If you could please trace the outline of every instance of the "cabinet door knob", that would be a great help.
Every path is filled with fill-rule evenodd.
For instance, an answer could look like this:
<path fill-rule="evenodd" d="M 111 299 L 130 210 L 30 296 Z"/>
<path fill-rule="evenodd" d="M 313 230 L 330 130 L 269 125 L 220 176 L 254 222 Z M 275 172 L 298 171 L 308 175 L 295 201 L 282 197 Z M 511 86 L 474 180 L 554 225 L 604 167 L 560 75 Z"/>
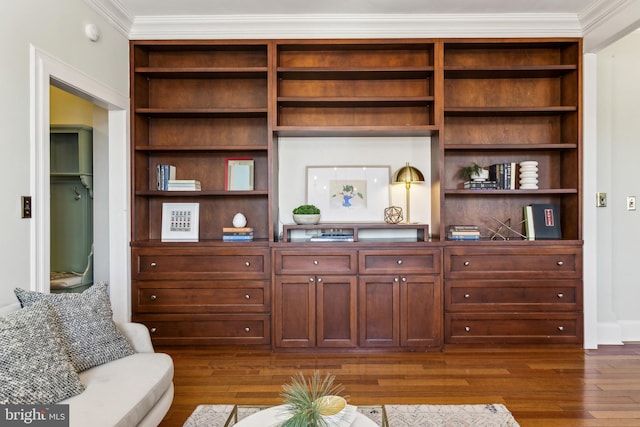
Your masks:
<path fill-rule="evenodd" d="M 466 293 L 465 295 L 464 293 L 464 298 L 467 299 L 471 298 L 470 297 L 470 294 Z"/>
<path fill-rule="evenodd" d="M 313 263 L 314 265 L 318 265 L 319 264 L 318 260 L 314 260 Z"/>
<path fill-rule="evenodd" d="M 403 261 L 404 260 L 401 259 L 397 260 L 397 264 L 400 265 L 404 264 L 403 263 Z"/>
<path fill-rule="evenodd" d="M 245 296 L 244 296 L 246 300 L 249 300 L 251 298 L 249 294 L 245 294 Z"/>
<path fill-rule="evenodd" d="M 394 279 L 394 282 L 398 282 L 399 280 L 398 276 L 397 278 L 396 276 Z"/>
<path fill-rule="evenodd" d="M 465 261 L 463 265 L 465 266 L 469 266 L 470 265 L 470 261 Z"/>
<path fill-rule="evenodd" d="M 309 282 L 314 282 L 315 281 L 314 277 L 310 277 L 309 280 Z"/>
<path fill-rule="evenodd" d="M 318 283 L 321 283 L 323 279 L 320 277 L 318 277 L 317 280 Z"/>
<path fill-rule="evenodd" d="M 246 261 L 245 264 L 246 267 L 250 267 L 251 263 L 248 261 Z"/>
<path fill-rule="evenodd" d="M 563 298 L 564 296 L 564 294 L 562 293 L 558 293 L 557 296 L 559 298 Z"/>
<path fill-rule="evenodd" d="M 557 265 L 559 266 L 563 266 L 564 264 L 564 262 L 562 261 L 557 261 Z"/>
<path fill-rule="evenodd" d="M 558 326 L 558 331 L 564 331 L 564 327 L 562 326 Z"/>
<path fill-rule="evenodd" d="M 157 295 L 154 294 L 150 296 L 150 300 L 155 301 L 157 299 Z"/>
<path fill-rule="evenodd" d="M 250 332 L 250 328 L 249 327 L 245 327 L 244 330 L 246 332 Z"/>
<path fill-rule="evenodd" d="M 401 281 L 406 283 L 407 282 L 407 278 L 406 277 L 402 277 L 401 280 Z"/>
<path fill-rule="evenodd" d="M 466 332 L 470 332 L 471 328 L 469 326 L 465 326 L 467 327 L 464 327 L 464 329 Z"/>
<path fill-rule="evenodd" d="M 154 268 L 157 266 L 157 263 L 155 262 L 151 262 L 150 265 L 153 269 Z"/>
<path fill-rule="evenodd" d="M 151 327 L 150 330 L 151 333 L 156 333 L 157 329 L 156 327 Z"/>

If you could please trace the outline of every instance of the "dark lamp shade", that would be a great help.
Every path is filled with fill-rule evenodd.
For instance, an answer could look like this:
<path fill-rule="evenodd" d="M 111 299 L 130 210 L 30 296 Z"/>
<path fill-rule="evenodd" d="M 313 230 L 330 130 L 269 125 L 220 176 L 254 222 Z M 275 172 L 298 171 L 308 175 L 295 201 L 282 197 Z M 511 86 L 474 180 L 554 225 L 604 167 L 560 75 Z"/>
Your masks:
<path fill-rule="evenodd" d="M 395 172 L 393 179 L 393 183 L 407 183 L 424 182 L 424 177 L 422 173 L 416 168 L 411 166 L 407 163 L 406 165 Z"/>

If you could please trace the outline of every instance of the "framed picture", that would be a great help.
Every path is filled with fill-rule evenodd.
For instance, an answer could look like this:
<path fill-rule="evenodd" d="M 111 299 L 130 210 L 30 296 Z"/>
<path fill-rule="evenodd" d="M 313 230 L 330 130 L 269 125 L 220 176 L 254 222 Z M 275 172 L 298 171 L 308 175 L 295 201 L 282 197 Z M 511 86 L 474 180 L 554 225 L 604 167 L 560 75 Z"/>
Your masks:
<path fill-rule="evenodd" d="M 163 203 L 162 208 L 162 219 L 161 242 L 197 242 L 199 239 L 199 203 Z"/>
<path fill-rule="evenodd" d="M 229 191 L 249 191 L 254 189 L 254 160 L 250 158 L 228 158 L 226 161 L 225 177 L 226 175 L 225 185 L 225 189 Z"/>
<path fill-rule="evenodd" d="M 321 210 L 321 222 L 360 222 L 367 221 L 384 222 L 384 209 L 389 206 L 390 194 L 390 166 L 308 166 L 306 170 L 307 190 L 307 203 L 315 205 Z"/>

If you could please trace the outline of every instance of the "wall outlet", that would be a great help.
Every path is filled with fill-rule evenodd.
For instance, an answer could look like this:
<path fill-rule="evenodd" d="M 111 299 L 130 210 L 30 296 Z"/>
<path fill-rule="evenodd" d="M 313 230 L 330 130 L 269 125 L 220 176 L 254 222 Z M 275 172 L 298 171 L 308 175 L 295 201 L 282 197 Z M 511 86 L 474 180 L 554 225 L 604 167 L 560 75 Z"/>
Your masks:
<path fill-rule="evenodd" d="M 636 210 L 636 197 L 634 196 L 627 196 L 627 210 L 632 211 Z"/>
<path fill-rule="evenodd" d="M 596 194 L 596 207 L 606 207 L 607 203 L 607 196 L 606 192 L 599 192 L 597 193 Z"/>
<path fill-rule="evenodd" d="M 27 219 L 32 217 L 32 200 L 30 196 L 22 196 L 21 200 L 22 204 L 22 218 L 27 218 Z"/>

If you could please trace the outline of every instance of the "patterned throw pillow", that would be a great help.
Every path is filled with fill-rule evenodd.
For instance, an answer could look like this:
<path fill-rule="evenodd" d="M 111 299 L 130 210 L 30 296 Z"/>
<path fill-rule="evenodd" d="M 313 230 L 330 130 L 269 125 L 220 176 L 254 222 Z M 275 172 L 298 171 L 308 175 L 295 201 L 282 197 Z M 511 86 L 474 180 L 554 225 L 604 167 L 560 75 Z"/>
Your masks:
<path fill-rule="evenodd" d="M 0 404 L 52 404 L 76 395 L 84 391 L 84 386 L 70 361 L 58 332 L 58 324 L 49 302 L 43 301 L 8 315 L 0 320 Z"/>
<path fill-rule="evenodd" d="M 113 315 L 106 283 L 102 282 L 92 286 L 82 293 L 54 294 L 47 294 L 19 289 L 14 290 L 23 307 L 29 306 L 39 301 L 46 300 L 50 302 L 59 321 L 61 335 L 65 344 L 68 349 L 70 358 L 77 372 L 134 354 L 134 350 L 123 334 L 118 330 L 113 320 Z"/>

